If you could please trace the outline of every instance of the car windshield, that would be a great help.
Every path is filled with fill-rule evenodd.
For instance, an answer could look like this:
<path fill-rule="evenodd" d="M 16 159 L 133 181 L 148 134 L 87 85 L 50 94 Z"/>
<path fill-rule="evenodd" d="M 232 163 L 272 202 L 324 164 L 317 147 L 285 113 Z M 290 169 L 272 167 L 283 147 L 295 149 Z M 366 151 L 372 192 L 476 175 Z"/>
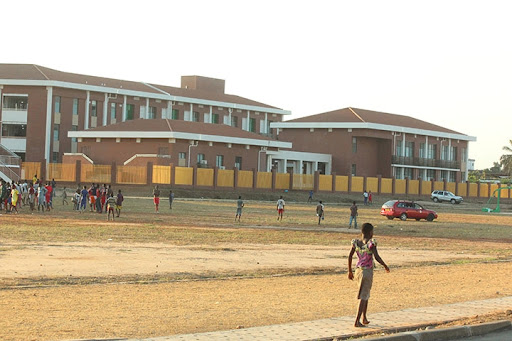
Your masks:
<path fill-rule="evenodd" d="M 446 192 L 446 195 L 453 197 L 456 196 L 451 192 Z"/>
<path fill-rule="evenodd" d="M 391 201 L 388 201 L 382 205 L 382 208 L 392 208 L 394 204 L 397 201 L 393 200 L 389 200 Z"/>
<path fill-rule="evenodd" d="M 424 209 L 422 206 L 416 203 L 414 205 L 415 209 L 421 210 Z"/>

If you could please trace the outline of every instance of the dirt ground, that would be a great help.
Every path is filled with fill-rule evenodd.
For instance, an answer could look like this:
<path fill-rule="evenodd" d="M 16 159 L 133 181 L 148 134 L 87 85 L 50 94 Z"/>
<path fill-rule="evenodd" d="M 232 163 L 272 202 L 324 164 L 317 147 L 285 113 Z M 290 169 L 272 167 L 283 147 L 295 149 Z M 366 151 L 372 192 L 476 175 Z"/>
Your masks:
<path fill-rule="evenodd" d="M 155 244 L 121 244 L 111 241 L 99 243 L 29 244 L 3 241 L 1 245 L 0 290 L 0 340 L 49 340 L 126 337 L 137 338 L 219 330 L 309 320 L 354 314 L 357 304 L 355 283 L 346 279 L 346 248 L 303 245 L 270 245 L 226 244 L 213 247 L 200 245 L 183 247 Z M 381 255 L 391 267 L 391 273 L 387 274 L 378 267 L 368 313 L 426 306 L 512 295 L 512 281 L 504 280 L 512 271 L 512 263 L 484 263 L 482 255 L 444 251 L 416 251 L 383 247 L 379 250 Z M 276 269 L 313 269 L 317 267 L 333 268 L 330 274 L 314 274 L 236 278 L 220 276 L 216 278 L 144 282 L 135 279 L 142 277 L 169 274 L 213 274 L 248 273 Z M 126 281 L 116 280 L 109 284 L 88 280 L 86 284 L 30 286 L 28 279 L 83 278 L 101 278 L 106 276 L 130 279 Z M 446 265 L 422 265 L 422 264 L 450 263 Z M 24 286 L 11 285 L 19 280 Z"/>

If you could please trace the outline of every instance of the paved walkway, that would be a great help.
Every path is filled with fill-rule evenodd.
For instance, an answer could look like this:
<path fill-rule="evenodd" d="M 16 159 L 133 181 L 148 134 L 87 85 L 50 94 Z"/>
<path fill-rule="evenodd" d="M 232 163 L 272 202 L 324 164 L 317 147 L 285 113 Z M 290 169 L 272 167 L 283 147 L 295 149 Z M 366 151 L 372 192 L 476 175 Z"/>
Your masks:
<path fill-rule="evenodd" d="M 361 336 L 365 334 L 399 330 L 459 319 L 467 317 L 512 309 L 512 296 L 501 298 L 444 305 L 431 307 L 408 309 L 398 311 L 377 313 L 370 313 L 369 318 L 371 322 L 370 327 L 362 328 L 353 328 L 354 316 L 341 317 L 311 321 L 240 329 L 224 331 L 193 334 L 189 334 L 153 338 L 145 340 L 161 341 L 174 340 L 197 340 L 201 341 L 230 340 L 312 340 L 323 339 L 327 340 L 337 337 L 347 338 L 353 336 Z"/>

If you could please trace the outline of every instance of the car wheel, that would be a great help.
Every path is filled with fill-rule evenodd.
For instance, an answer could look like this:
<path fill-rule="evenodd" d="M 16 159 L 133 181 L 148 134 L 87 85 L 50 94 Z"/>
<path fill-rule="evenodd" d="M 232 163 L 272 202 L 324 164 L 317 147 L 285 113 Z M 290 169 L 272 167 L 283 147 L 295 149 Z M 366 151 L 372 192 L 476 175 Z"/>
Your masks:
<path fill-rule="evenodd" d="M 407 214 L 406 213 L 403 213 L 400 215 L 400 219 L 403 221 L 407 220 Z"/>
<path fill-rule="evenodd" d="M 440 202 L 438 201 L 440 200 L 436 197 L 434 197 L 433 201 L 436 203 Z"/>
<path fill-rule="evenodd" d="M 417 221 L 420 221 L 420 219 L 418 218 L 414 219 Z"/>
<path fill-rule="evenodd" d="M 456 203 L 456 200 L 455 199 L 451 199 L 451 203 L 454 204 Z"/>
<path fill-rule="evenodd" d="M 392 216 L 387 216 L 387 219 L 392 220 L 395 218 Z"/>
<path fill-rule="evenodd" d="M 434 220 L 434 216 L 431 212 L 427 217 L 426 220 L 430 222 Z"/>

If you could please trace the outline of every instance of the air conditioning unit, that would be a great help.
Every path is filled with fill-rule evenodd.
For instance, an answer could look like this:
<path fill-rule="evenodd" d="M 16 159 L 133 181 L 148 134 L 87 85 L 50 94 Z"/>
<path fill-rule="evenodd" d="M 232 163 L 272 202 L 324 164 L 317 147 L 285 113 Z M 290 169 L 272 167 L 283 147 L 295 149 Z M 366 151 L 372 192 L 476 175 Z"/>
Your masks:
<path fill-rule="evenodd" d="M 117 94 L 115 94 L 109 93 L 108 96 L 109 99 L 117 99 Z"/>
<path fill-rule="evenodd" d="M 207 165 L 207 160 L 201 160 L 200 163 L 202 165 Z"/>
<path fill-rule="evenodd" d="M 225 170 L 225 166 L 219 166 L 218 169 L 223 170 Z"/>

